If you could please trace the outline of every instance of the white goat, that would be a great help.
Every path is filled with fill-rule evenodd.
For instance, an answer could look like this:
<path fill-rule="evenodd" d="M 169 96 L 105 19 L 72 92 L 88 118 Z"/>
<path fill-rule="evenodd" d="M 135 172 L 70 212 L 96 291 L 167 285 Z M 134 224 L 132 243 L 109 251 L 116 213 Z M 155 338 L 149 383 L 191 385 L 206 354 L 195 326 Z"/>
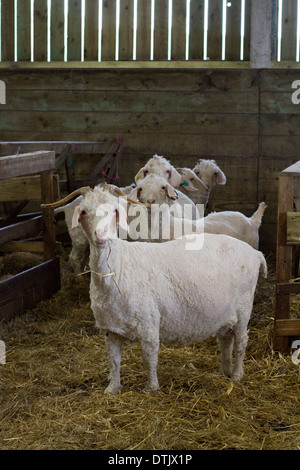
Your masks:
<path fill-rule="evenodd" d="M 266 262 L 262 254 L 245 243 L 228 236 L 208 234 L 196 236 L 198 245 L 204 244 L 199 250 L 187 250 L 189 236 L 161 244 L 153 243 L 128 242 L 117 237 L 117 223 L 123 231 L 127 231 L 127 215 L 123 205 L 112 194 L 98 187 L 87 193 L 74 213 L 72 227 L 76 228 L 80 222 L 89 239 L 91 276 L 90 291 L 91 305 L 97 325 L 105 336 L 110 371 L 107 392 L 115 392 L 120 389 L 120 367 L 122 346 L 127 341 L 140 343 L 147 374 L 147 391 L 156 391 L 159 387 L 156 370 L 160 343 L 173 344 L 194 343 L 217 334 L 221 355 L 223 373 L 237 380 L 243 378 L 243 363 L 248 337 L 247 327 L 251 314 L 255 289 L 260 270 L 267 276 Z M 232 370 L 232 351 L 234 347 L 235 362 Z"/>
<path fill-rule="evenodd" d="M 137 186 L 130 194 L 131 199 L 140 201 L 149 207 L 153 204 L 158 204 L 160 205 L 166 203 L 173 206 L 172 207 L 175 217 L 183 217 L 183 213 L 186 218 L 195 219 L 199 219 L 200 215 L 194 202 L 187 196 L 180 191 L 176 189 L 162 177 L 152 174 L 150 174 L 143 179 L 137 181 Z"/>
<path fill-rule="evenodd" d="M 247 217 L 239 211 L 231 211 L 215 212 L 210 214 L 202 219 L 191 221 L 193 220 L 174 218 L 171 214 L 167 205 L 157 206 L 149 215 L 149 221 L 147 221 L 149 229 L 149 239 L 152 234 L 159 234 L 159 238 L 155 241 L 160 242 L 179 237 L 183 235 L 206 233 L 227 235 L 245 242 L 249 244 L 252 248 L 258 249 L 259 245 L 259 230 L 264 212 L 267 205 L 263 201 L 251 217 Z M 162 219 L 158 217 L 156 211 L 160 211 L 162 215 Z"/>
<path fill-rule="evenodd" d="M 191 199 L 195 201 L 198 204 L 202 204 L 206 207 L 208 201 L 209 195 L 209 190 L 202 181 L 195 173 L 194 171 L 188 168 L 177 168 L 178 173 L 181 175 L 181 179 L 180 190 L 185 194 Z"/>
<path fill-rule="evenodd" d="M 65 216 L 65 220 L 72 243 L 72 247 L 69 256 L 69 263 L 72 270 L 75 274 L 81 273 L 85 266 L 88 261 L 89 253 L 89 243 L 84 231 L 82 229 L 79 225 L 75 230 L 71 230 L 72 226 L 72 217 L 75 209 L 80 203 L 84 196 L 81 195 L 70 203 L 64 206 L 55 208 L 53 213 L 56 215 L 63 212 Z"/>
<path fill-rule="evenodd" d="M 215 161 L 216 160 L 199 159 L 196 165 L 193 170 L 197 176 L 198 176 L 208 189 L 210 192 L 216 183 L 222 185 L 226 185 L 226 177 L 222 170 L 218 166 Z"/>
<path fill-rule="evenodd" d="M 211 192 L 215 184 L 226 185 L 226 177 L 222 170 L 219 168 L 214 160 L 199 159 L 196 166 L 192 170 L 188 171 L 188 168 L 178 168 L 177 170 L 181 175 L 182 180 L 181 182 L 182 186 L 179 188 L 193 200 L 195 204 L 204 204 L 207 206 Z M 206 197 L 198 188 L 202 188 L 202 184 L 207 189 L 207 193 Z M 188 184 L 184 185 L 185 180 Z M 199 180 L 195 179 L 195 175 Z"/>
<path fill-rule="evenodd" d="M 134 178 L 135 183 L 142 179 L 144 179 L 147 175 L 152 174 L 163 177 L 168 182 L 175 188 L 179 186 L 181 182 L 181 176 L 165 157 L 156 155 L 149 159 L 145 166 L 141 168 Z"/>

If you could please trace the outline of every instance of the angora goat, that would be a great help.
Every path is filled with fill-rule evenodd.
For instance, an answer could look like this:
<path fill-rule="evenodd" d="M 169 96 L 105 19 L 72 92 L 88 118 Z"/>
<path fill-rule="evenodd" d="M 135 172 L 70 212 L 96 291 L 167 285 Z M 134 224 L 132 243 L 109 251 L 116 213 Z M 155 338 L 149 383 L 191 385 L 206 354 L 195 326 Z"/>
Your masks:
<path fill-rule="evenodd" d="M 173 344 L 195 343 L 216 334 L 219 343 L 223 373 L 237 380 L 243 378 L 243 361 L 248 339 L 247 327 L 251 314 L 255 289 L 260 270 L 267 275 L 266 262 L 262 254 L 245 243 L 228 236 L 207 234 L 196 236 L 196 249 L 188 249 L 189 236 L 162 244 L 152 243 L 129 242 L 117 237 L 118 231 L 127 232 L 127 215 L 123 204 L 107 190 L 97 188 L 89 191 L 74 212 L 72 225 L 75 229 L 80 222 L 90 242 L 90 265 L 92 270 L 90 288 L 91 305 L 97 325 L 105 336 L 110 371 L 107 392 L 117 392 L 120 388 L 120 367 L 122 346 L 127 341 L 140 343 L 147 375 L 146 391 L 156 391 L 159 387 L 156 369 L 160 343 Z M 235 353 L 235 360 L 232 368 L 232 348 Z"/>

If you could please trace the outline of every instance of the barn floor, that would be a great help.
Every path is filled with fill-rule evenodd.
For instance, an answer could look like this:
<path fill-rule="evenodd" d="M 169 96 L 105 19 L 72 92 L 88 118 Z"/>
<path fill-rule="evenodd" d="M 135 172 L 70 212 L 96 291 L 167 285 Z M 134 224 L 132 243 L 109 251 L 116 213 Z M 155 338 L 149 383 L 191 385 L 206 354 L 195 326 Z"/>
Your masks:
<path fill-rule="evenodd" d="M 274 354 L 272 348 L 274 273 L 274 256 L 268 256 L 269 280 L 260 280 L 250 327 L 249 344 L 245 361 L 245 379 L 238 384 L 219 374 L 219 353 L 214 338 L 199 344 L 175 348 L 162 346 L 160 350 L 158 372 L 161 388 L 158 394 L 151 395 L 144 393 L 145 375 L 138 346 L 124 349 L 122 371 L 123 391 L 115 397 L 103 394 L 108 372 L 103 338 L 97 332 L 89 306 L 88 275 L 76 277 L 65 272 L 65 260 L 62 258 L 62 290 L 50 300 L 40 304 L 33 310 L 9 322 L 0 324 L 0 338 L 6 342 L 6 364 L 0 365 L 0 450 L 58 449 L 161 450 L 281 449 L 286 450 L 300 449 L 300 366 L 292 363 L 291 357 Z M 298 312 L 297 301 L 292 306 Z"/>

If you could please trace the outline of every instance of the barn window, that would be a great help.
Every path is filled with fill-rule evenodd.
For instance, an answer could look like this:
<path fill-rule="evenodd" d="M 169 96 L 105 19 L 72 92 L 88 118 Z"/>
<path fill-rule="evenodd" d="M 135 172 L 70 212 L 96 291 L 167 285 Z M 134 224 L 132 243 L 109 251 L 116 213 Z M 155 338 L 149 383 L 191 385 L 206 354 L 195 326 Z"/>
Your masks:
<path fill-rule="evenodd" d="M 250 53 L 250 28 L 251 0 L 64 0 L 0 0 L 0 61 L 5 62 L 52 62 L 159 61 L 249 61 Z M 272 33 L 273 61 L 300 61 L 300 0 L 272 0 Z"/>

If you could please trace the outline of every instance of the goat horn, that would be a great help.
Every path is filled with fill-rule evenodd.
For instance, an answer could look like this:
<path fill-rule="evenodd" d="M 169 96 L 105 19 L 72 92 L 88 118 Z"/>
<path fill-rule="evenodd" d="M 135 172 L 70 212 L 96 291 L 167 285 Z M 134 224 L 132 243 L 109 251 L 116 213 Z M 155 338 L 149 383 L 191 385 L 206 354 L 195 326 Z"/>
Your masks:
<path fill-rule="evenodd" d="M 123 198 L 129 202 L 129 203 L 137 205 L 145 206 L 144 204 L 138 201 L 136 201 L 127 196 L 120 188 L 112 184 L 109 184 L 105 182 L 100 184 L 103 186 L 101 187 L 103 187 L 109 191 L 113 194 L 117 195 L 122 198 Z"/>
<path fill-rule="evenodd" d="M 84 196 L 87 192 L 91 191 L 91 188 L 88 186 L 84 187 L 82 187 L 77 189 L 68 195 L 64 198 L 58 201 L 52 203 L 44 204 L 41 205 L 42 208 L 49 207 L 55 208 L 67 202 L 75 197 L 75 196 L 82 195 Z"/>

